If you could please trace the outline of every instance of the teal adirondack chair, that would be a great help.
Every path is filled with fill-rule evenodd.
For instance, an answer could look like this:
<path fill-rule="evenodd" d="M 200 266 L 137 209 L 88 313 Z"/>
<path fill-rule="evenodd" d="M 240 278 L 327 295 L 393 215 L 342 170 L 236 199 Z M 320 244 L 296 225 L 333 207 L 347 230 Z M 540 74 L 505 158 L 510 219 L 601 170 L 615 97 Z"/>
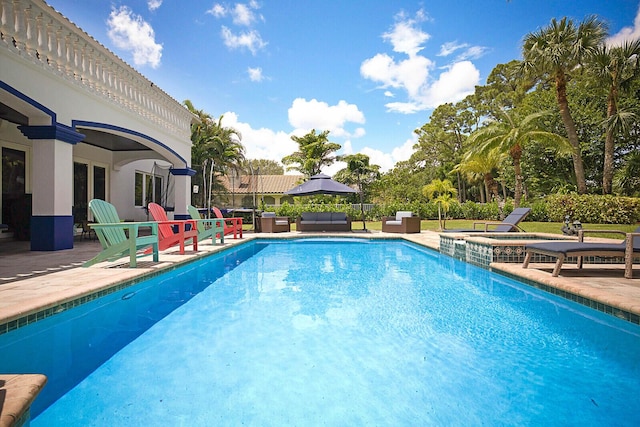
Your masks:
<path fill-rule="evenodd" d="M 202 219 L 201 215 L 196 207 L 189 205 L 187 208 L 188 212 L 193 220 L 196 220 L 198 233 L 198 240 L 200 241 L 210 237 L 212 239 L 212 243 L 215 244 L 216 237 L 220 237 L 220 243 L 224 244 L 224 221 L 217 218 L 206 219 Z"/>
<path fill-rule="evenodd" d="M 152 247 L 153 261 L 158 263 L 159 255 L 158 225 L 156 221 L 145 222 L 121 222 L 115 207 L 111 204 L 99 199 L 94 199 L 89 202 L 89 207 L 97 223 L 89 225 L 94 229 L 102 247 L 102 251 L 92 259 L 84 263 L 84 268 L 106 260 L 111 261 L 129 255 L 129 266 L 134 269 L 137 265 L 137 256 L 140 249 Z M 151 235 L 139 236 L 140 227 L 151 227 Z"/>

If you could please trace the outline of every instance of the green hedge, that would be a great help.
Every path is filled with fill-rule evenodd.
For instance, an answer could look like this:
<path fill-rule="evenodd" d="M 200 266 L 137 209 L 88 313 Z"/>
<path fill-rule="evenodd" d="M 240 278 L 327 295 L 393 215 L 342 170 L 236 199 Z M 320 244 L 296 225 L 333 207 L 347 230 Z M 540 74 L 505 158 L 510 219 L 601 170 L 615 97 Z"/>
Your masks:
<path fill-rule="evenodd" d="M 547 210 L 547 214 L 549 221 L 559 222 L 564 220 L 566 215 L 570 215 L 573 220 L 577 220 L 584 223 L 605 224 L 634 224 L 640 221 L 640 199 L 637 198 L 597 195 L 558 194 L 549 196 L 545 199 Z"/>
<path fill-rule="evenodd" d="M 532 211 L 525 220 L 541 222 L 563 222 L 566 215 L 570 215 L 573 222 L 577 220 L 583 223 L 600 224 L 634 224 L 640 221 L 640 198 L 593 195 L 560 194 L 548 196 L 545 198 L 522 203 L 521 207 L 531 207 Z M 393 216 L 398 211 L 410 211 L 424 219 L 434 220 L 438 218 L 438 205 L 432 201 L 406 203 L 393 203 L 377 205 L 371 210 L 365 213 L 366 219 L 370 221 L 379 220 L 385 216 Z M 452 202 L 447 213 L 447 219 L 494 220 L 500 220 L 498 203 L 494 202 L 482 204 L 468 201 L 461 204 L 457 202 Z M 358 220 L 362 217 L 359 209 L 353 209 L 348 205 L 337 206 L 332 203 L 312 203 L 291 205 L 286 202 L 276 210 L 277 215 L 288 216 L 293 220 L 302 212 L 311 211 L 340 211 L 345 212 L 354 220 Z M 507 215 L 514 209 L 512 200 L 506 200 L 503 209 L 503 216 Z"/>

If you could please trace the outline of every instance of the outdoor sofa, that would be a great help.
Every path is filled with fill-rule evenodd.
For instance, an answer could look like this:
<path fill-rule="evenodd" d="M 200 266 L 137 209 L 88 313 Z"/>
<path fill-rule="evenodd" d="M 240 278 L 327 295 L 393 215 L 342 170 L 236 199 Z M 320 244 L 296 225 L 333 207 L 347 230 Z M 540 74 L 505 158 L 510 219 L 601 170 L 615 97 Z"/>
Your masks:
<path fill-rule="evenodd" d="M 419 217 L 413 215 L 411 211 L 398 211 L 395 216 L 387 217 L 382 218 L 382 232 L 399 233 L 420 233 L 421 222 Z"/>
<path fill-rule="evenodd" d="M 296 227 L 297 231 L 351 231 L 351 219 L 343 212 L 303 212 L 300 216 L 296 218 Z"/>

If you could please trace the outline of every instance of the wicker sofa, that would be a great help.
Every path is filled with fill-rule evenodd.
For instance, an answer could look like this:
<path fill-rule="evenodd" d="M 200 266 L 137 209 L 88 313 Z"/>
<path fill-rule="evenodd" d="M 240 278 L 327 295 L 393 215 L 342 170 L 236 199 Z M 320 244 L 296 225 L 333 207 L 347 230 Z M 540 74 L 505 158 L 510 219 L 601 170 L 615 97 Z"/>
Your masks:
<path fill-rule="evenodd" d="M 420 218 L 413 215 L 411 211 L 398 211 L 394 217 L 383 217 L 382 222 L 382 232 L 399 233 L 420 233 L 421 227 Z"/>
<path fill-rule="evenodd" d="M 351 219 L 343 212 L 303 212 L 296 220 L 296 227 L 297 231 L 351 231 Z"/>
<path fill-rule="evenodd" d="M 284 216 L 276 216 L 275 212 L 263 212 L 260 219 L 261 223 L 261 232 L 265 233 L 290 232 L 290 222 L 288 217 Z"/>

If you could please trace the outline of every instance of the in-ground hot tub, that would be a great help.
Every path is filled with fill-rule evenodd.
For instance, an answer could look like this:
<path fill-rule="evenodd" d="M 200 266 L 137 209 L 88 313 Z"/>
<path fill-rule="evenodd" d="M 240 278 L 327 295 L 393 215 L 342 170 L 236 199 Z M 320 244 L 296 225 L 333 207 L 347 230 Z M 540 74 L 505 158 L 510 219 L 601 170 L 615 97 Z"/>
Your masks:
<path fill-rule="evenodd" d="M 484 233 L 440 233 L 440 252 L 458 259 L 486 268 L 493 262 L 508 263 L 523 263 L 525 255 L 525 245 L 540 241 L 557 240 L 577 240 L 577 237 L 566 236 L 546 233 Z"/>

